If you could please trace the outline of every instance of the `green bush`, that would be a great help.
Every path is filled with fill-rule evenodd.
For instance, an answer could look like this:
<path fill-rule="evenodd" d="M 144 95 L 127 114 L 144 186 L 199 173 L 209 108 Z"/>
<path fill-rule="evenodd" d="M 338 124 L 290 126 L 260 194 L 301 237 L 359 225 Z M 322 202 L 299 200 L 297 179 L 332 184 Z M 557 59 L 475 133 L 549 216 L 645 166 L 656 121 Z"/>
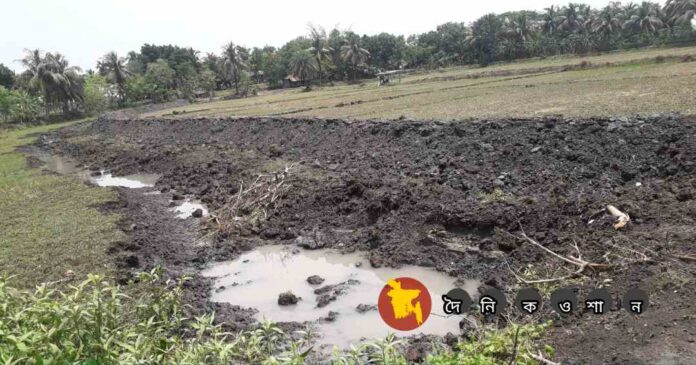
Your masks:
<path fill-rule="evenodd" d="M 33 292 L 20 291 L 9 286 L 7 277 L 0 280 L 0 364 L 77 364 L 88 365 L 127 364 L 222 364 L 239 363 L 302 364 L 312 349 L 306 345 L 312 335 L 308 332 L 298 332 L 304 339 L 294 341 L 273 323 L 265 322 L 254 330 L 233 334 L 222 332 L 219 326 L 213 325 L 214 315 L 207 315 L 192 319 L 184 318 L 182 303 L 182 286 L 185 280 L 174 282 L 160 280 L 160 268 L 141 275 L 138 286 L 133 288 L 134 296 L 126 295 L 121 287 L 108 284 L 100 276 L 90 275 L 88 279 L 64 293 L 41 285 Z"/>
<path fill-rule="evenodd" d="M 108 83 L 104 77 L 99 75 L 89 75 L 85 77 L 84 92 L 84 108 L 87 115 L 96 115 L 100 114 L 108 109 L 110 103 L 108 94 L 109 90 L 109 86 Z"/>
<path fill-rule="evenodd" d="M 35 121 L 39 117 L 41 109 L 41 104 L 38 98 L 34 97 L 23 91 L 8 90 L 1 86 L 0 87 L 0 123 L 6 123 L 19 122 L 23 123 Z"/>
<path fill-rule="evenodd" d="M 536 358 L 543 351 L 539 349 L 539 340 L 544 337 L 549 323 L 537 325 L 533 324 L 523 325 L 512 324 L 502 331 L 485 331 L 471 341 L 463 342 L 458 345 L 458 351 L 433 355 L 427 359 L 427 363 L 433 365 L 491 365 L 511 363 L 521 365 L 536 365 L 540 363 Z M 553 349 L 546 345 L 543 349 L 544 356 L 553 356 Z M 514 356 L 514 361 L 510 361 Z"/>

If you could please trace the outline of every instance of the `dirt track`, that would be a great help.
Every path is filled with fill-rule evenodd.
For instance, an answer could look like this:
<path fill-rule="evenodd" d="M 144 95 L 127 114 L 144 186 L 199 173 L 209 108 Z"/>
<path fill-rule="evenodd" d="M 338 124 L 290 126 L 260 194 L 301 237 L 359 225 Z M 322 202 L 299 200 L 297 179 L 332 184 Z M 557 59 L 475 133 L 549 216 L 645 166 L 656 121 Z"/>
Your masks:
<path fill-rule="evenodd" d="M 532 265 L 537 278 L 562 274 L 562 264 L 536 247 L 507 235 L 519 231 L 520 224 L 531 238 L 564 256 L 575 255 L 575 241 L 584 259 L 598 263 L 623 263 L 647 255 L 652 262 L 632 263 L 570 281 L 583 291 L 604 282 L 617 298 L 633 285 L 650 292 L 652 305 L 649 313 L 636 319 L 619 310 L 600 318 L 581 313 L 571 320 L 557 321 L 550 338 L 561 359 L 573 359 L 579 363 L 654 363 L 664 359 L 686 364 L 696 358 L 696 263 L 677 259 L 673 255 L 696 255 L 696 122 L 673 117 L 646 120 L 553 120 L 433 122 L 397 121 L 355 121 L 269 118 L 162 120 L 101 120 L 67 129 L 42 139 L 43 147 L 73 157 L 92 168 L 109 168 L 116 174 L 161 173 L 157 188 L 166 194 L 144 198 L 122 190 L 122 208 L 129 217 L 132 242 L 113 250 L 128 270 L 164 263 L 179 273 L 211 260 L 231 257 L 260 244 L 293 243 L 298 236 L 313 237 L 319 246 L 368 251 L 372 265 L 418 264 L 437 268 L 459 278 L 482 278 L 485 284 L 512 291 L 519 286 L 505 262 L 518 271 Z M 261 226 L 242 227 L 237 233 L 203 248 L 186 245 L 196 227 L 177 233 L 176 223 L 148 216 L 146 207 L 150 199 L 168 199 L 173 191 L 198 197 L 215 210 L 260 172 L 273 172 L 295 163 L 288 180 L 292 187 Z M 628 226 L 618 231 L 612 227 L 613 219 L 601 210 L 610 203 L 632 216 Z M 236 323 L 248 323 L 249 313 L 236 308 Z"/>

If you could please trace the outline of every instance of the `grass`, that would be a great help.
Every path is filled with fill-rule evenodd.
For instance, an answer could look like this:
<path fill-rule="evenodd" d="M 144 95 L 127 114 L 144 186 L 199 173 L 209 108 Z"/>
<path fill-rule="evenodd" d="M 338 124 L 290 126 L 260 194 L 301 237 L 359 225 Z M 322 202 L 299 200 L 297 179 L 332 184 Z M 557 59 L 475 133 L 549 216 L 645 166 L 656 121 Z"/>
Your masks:
<path fill-rule="evenodd" d="M 116 199 L 113 190 L 91 187 L 73 178 L 48 174 L 36 169 L 29 168 L 24 155 L 15 151 L 18 146 L 32 143 L 34 134 L 66 126 L 68 123 L 6 131 L 0 130 L 0 211 L 0 273 L 14 276 L 13 283 L 19 287 L 30 288 L 40 283 L 60 280 L 69 269 L 79 278 L 86 277 L 87 273 L 109 273 L 109 261 L 106 250 L 110 244 L 122 238 L 120 231 L 115 227 L 119 216 L 100 213 L 94 206 Z"/>
<path fill-rule="evenodd" d="M 667 113 L 696 114 L 696 62 L 681 62 L 682 55 L 696 56 L 696 47 L 686 47 L 618 52 L 595 56 L 536 59 L 494 65 L 486 68 L 462 67 L 412 74 L 388 87 L 378 87 L 376 80 L 365 80 L 364 84 L 317 88 L 311 92 L 303 92 L 299 89 L 267 91 L 256 97 L 196 104 L 181 108 L 166 110 L 143 115 L 154 117 L 171 116 L 175 110 L 188 116 L 242 116 L 275 115 L 365 119 L 372 118 L 453 119 L 499 117 L 530 117 L 561 114 L 570 117 Z M 562 67 L 572 67 L 573 70 L 562 71 Z"/>

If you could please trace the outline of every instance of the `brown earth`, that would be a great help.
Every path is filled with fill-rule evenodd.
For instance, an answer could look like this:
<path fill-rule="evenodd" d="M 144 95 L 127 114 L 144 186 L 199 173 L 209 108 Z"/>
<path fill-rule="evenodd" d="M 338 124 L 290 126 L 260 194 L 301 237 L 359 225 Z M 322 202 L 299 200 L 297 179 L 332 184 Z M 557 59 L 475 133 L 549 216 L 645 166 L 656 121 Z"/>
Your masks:
<path fill-rule="evenodd" d="M 585 261 L 616 265 L 604 271 L 585 271 L 582 276 L 560 284 L 578 287 L 581 298 L 591 287 L 603 285 L 618 299 L 630 287 L 639 286 L 652 297 L 649 312 L 637 318 L 617 309 L 602 317 L 581 313 L 563 321 L 547 310 L 538 320 L 555 320 L 549 340 L 566 363 L 667 364 L 696 364 L 695 261 L 676 257 L 696 254 L 696 163 L 696 123 L 676 115 L 646 119 L 540 120 L 410 121 L 355 121 L 276 118 L 157 120 L 97 120 L 42 137 L 38 144 L 59 154 L 69 155 L 92 168 L 110 168 L 115 174 L 162 173 L 156 188 L 164 194 L 148 196 L 121 188 L 121 209 L 128 218 L 124 225 L 133 240 L 113 249 L 124 273 L 161 264 L 174 275 L 192 272 L 208 261 L 231 258 L 260 244 L 294 244 L 298 237 L 309 237 L 320 247 L 367 251 L 373 265 L 414 264 L 436 268 L 460 279 L 481 278 L 488 285 L 507 290 L 511 298 L 520 285 L 507 265 L 536 278 L 556 276 L 575 270 L 531 244 L 511 236 L 523 228 L 528 236 L 563 256 L 577 255 L 574 242 Z M 259 174 L 281 171 L 292 165 L 287 181 L 291 187 L 276 203 L 267 220 L 239 227 L 233 234 L 204 243 L 195 243 L 206 232 L 157 215 L 175 193 L 198 197 L 215 212 Z M 250 324 L 252 311 L 226 305 L 224 318 L 236 329 Z M 612 227 L 613 219 L 602 210 L 609 203 L 631 215 L 631 222 L 619 231 Z M 198 279 L 193 302 L 208 310 L 206 282 Z"/>

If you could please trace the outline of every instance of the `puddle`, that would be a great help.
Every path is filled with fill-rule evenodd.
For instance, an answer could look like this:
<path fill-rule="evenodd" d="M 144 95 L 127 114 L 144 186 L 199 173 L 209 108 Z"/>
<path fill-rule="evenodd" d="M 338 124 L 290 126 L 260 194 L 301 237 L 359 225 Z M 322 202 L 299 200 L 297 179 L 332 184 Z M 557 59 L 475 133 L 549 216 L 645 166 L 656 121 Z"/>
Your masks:
<path fill-rule="evenodd" d="M 76 176 L 82 179 L 90 181 L 96 185 L 104 187 L 115 186 L 131 188 L 136 188 L 153 187 L 160 176 L 155 174 L 138 174 L 116 177 L 109 173 L 104 173 L 102 170 L 102 175 L 98 176 L 91 176 L 90 172 L 78 166 L 79 165 L 70 158 L 44 153 L 38 153 L 36 157 L 44 163 L 44 168 L 62 175 L 69 175 Z"/>
<path fill-rule="evenodd" d="M 295 246 L 265 246 L 241 256 L 236 260 L 217 264 L 203 272 L 203 276 L 216 278 L 214 288 L 226 287 L 212 292 L 212 300 L 258 309 L 257 318 L 283 322 L 292 321 L 314 321 L 327 316 L 330 310 L 339 313 L 334 322 L 319 322 L 318 327 L 320 344 L 331 344 L 345 348 L 364 339 L 383 338 L 389 333 L 405 336 L 421 333 L 428 334 L 444 335 L 448 332 L 459 333 L 459 317 L 444 318 L 436 315 L 443 315 L 441 295 L 455 287 L 454 278 L 431 269 L 415 266 L 405 266 L 399 269 L 387 268 L 372 268 L 362 254 L 350 254 L 344 255 L 332 250 L 302 250 L 294 255 L 291 251 Z M 376 305 L 379 294 L 386 282 L 394 277 L 413 277 L 422 282 L 429 290 L 433 303 L 431 315 L 424 324 L 415 331 L 403 332 L 393 330 L 384 323 L 376 310 L 358 313 L 356 307 L 361 304 Z M 340 283 L 350 279 L 359 280 L 359 285 L 350 286 L 346 294 L 322 308 L 317 308 L 315 289 L 324 285 Z M 302 299 L 297 305 L 281 306 L 277 304 L 279 294 L 289 290 Z M 314 286 L 307 283 L 307 276 L 318 275 L 326 279 L 322 285 Z M 479 282 L 471 279 L 462 288 L 474 296 Z"/>
<path fill-rule="evenodd" d="M 177 213 L 177 217 L 183 219 L 189 218 L 196 209 L 201 209 L 204 217 L 208 215 L 208 210 L 205 205 L 195 200 L 187 200 L 182 203 L 182 204 L 171 209 L 173 211 Z"/>
<path fill-rule="evenodd" d="M 159 176 L 155 174 L 137 174 L 120 177 L 116 177 L 109 173 L 107 173 L 100 176 L 90 177 L 90 180 L 97 185 L 103 187 L 116 186 L 130 188 L 135 188 L 154 187 L 155 184 Z"/>

